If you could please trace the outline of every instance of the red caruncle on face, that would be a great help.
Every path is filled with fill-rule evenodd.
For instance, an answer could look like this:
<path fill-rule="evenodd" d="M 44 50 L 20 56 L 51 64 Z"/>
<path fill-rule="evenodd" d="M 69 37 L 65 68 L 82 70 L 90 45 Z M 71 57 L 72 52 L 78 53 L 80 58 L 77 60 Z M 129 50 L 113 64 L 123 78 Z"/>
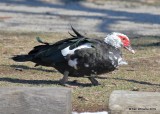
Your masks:
<path fill-rule="evenodd" d="M 121 40 L 123 44 L 124 47 L 131 45 L 130 44 L 129 38 L 127 36 L 119 35 L 118 36 Z"/>

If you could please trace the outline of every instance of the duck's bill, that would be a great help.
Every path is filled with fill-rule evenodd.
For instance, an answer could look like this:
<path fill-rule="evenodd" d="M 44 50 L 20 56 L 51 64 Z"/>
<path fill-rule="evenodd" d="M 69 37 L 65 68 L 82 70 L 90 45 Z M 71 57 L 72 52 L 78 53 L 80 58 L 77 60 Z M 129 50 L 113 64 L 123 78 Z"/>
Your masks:
<path fill-rule="evenodd" d="M 133 50 L 131 46 L 125 46 L 124 48 L 131 52 L 133 54 L 135 54 L 135 51 Z"/>

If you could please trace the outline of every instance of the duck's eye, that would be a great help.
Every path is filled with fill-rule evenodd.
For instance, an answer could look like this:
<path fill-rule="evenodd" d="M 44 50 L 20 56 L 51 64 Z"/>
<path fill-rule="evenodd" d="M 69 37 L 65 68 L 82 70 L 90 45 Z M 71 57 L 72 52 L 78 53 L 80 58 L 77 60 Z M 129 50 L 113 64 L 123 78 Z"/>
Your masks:
<path fill-rule="evenodd" d="M 119 35 L 118 36 L 121 40 L 125 41 L 127 39 L 123 36 Z"/>

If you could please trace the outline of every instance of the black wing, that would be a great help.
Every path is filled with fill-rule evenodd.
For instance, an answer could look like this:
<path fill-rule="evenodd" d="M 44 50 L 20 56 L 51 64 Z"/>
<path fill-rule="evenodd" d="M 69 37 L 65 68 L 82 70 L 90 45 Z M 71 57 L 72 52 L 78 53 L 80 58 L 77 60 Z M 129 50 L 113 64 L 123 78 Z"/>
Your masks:
<path fill-rule="evenodd" d="M 37 41 L 43 44 L 44 44 L 46 45 L 41 45 L 35 46 L 33 50 L 32 50 L 27 54 L 32 55 L 34 55 L 34 61 L 39 64 L 43 62 L 49 64 L 57 63 L 66 61 L 61 52 L 61 50 L 62 50 L 67 47 L 70 46 L 70 49 L 73 49 L 77 47 L 86 43 L 90 43 L 93 44 L 92 47 L 94 47 L 94 42 L 95 44 L 96 42 L 97 41 L 89 38 L 82 37 L 84 38 L 80 38 L 74 37 L 76 38 L 70 38 L 62 40 L 52 44 L 50 43 L 44 42 L 38 38 Z"/>

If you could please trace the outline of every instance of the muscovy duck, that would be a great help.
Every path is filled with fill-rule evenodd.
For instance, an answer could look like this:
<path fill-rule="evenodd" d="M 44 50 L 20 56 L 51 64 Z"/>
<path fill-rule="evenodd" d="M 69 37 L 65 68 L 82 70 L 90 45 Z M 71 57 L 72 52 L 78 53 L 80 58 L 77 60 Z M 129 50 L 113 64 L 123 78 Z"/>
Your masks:
<path fill-rule="evenodd" d="M 53 67 L 63 74 L 63 78 L 59 82 L 64 85 L 66 84 L 68 80 L 68 76 L 81 77 L 89 76 L 88 77 L 88 78 L 94 86 L 99 84 L 95 77 L 97 75 L 110 72 L 116 69 L 119 65 L 126 64 L 126 63 L 122 58 L 122 54 L 120 48 L 123 47 L 128 50 L 132 53 L 135 53 L 133 49 L 131 47 L 129 38 L 125 35 L 121 33 L 114 32 L 110 34 L 107 35 L 103 40 L 101 39 L 95 39 L 86 37 L 82 35 L 78 32 L 72 27 L 71 27 L 75 35 L 68 33 L 73 37 L 66 39 L 62 40 L 55 43 L 51 43 L 43 42 L 40 38 L 36 38 L 38 42 L 42 43 L 42 45 L 35 46 L 33 50 L 31 50 L 28 54 L 24 55 L 16 55 L 12 58 L 14 61 L 21 62 L 31 61 L 37 64 L 36 65 L 48 66 Z"/>

